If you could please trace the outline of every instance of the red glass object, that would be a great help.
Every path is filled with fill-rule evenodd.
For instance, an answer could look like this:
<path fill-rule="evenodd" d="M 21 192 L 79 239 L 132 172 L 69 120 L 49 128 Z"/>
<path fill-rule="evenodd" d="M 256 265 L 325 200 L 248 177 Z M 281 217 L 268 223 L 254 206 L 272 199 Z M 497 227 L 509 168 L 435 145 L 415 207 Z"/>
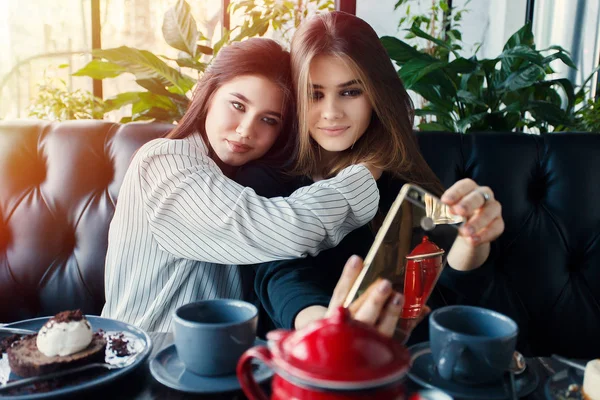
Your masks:
<path fill-rule="evenodd" d="M 254 380 L 251 371 L 251 362 L 253 358 L 258 358 L 275 370 L 271 399 L 282 400 L 296 399 L 301 400 L 377 399 L 388 400 L 405 400 L 406 396 L 403 381 L 409 368 L 410 356 L 408 350 L 398 342 L 380 334 L 372 327 L 352 319 L 347 309 L 341 307 L 330 317 L 313 323 L 299 331 L 276 330 L 268 334 L 269 346 L 257 346 L 246 351 L 240 359 L 237 368 L 237 375 L 244 392 L 249 399 L 266 400 L 266 396 Z"/>
<path fill-rule="evenodd" d="M 445 251 L 440 248 L 426 236 L 424 236 L 421 243 L 415 247 L 411 253 L 406 256 L 406 264 L 404 282 L 404 303 L 401 318 L 408 319 L 414 319 L 418 318 L 426 301 L 431 293 L 443 266 L 442 257 Z"/>

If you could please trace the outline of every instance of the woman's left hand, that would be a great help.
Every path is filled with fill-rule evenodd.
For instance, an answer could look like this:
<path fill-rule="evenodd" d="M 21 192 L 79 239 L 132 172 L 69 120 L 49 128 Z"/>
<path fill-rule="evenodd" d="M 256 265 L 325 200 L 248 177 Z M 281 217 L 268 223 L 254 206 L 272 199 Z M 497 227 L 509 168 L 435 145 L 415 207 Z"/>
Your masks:
<path fill-rule="evenodd" d="M 466 222 L 462 226 L 459 231 L 459 235 L 474 247 L 489 243 L 498 238 L 504 232 L 504 222 L 502 218 L 502 208 L 500 203 L 495 199 L 493 191 L 489 187 L 479 186 L 472 180 L 467 178 L 457 182 L 444 192 L 441 198 L 442 202 L 450 206 L 452 212 L 465 218 Z"/>

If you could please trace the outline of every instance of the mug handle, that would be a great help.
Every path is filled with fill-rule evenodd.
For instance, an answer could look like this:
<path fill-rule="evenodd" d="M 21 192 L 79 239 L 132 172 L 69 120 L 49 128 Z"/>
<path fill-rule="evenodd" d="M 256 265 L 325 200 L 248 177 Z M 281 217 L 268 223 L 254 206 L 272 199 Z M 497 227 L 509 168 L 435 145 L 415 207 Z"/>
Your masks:
<path fill-rule="evenodd" d="M 238 362 L 236 372 L 244 394 L 251 400 L 268 400 L 267 396 L 254 379 L 252 371 L 252 367 L 251 363 L 253 358 L 257 358 L 263 362 L 268 366 L 271 367 L 272 355 L 268 348 L 264 346 L 258 346 L 249 349 L 242 355 Z"/>
<path fill-rule="evenodd" d="M 447 380 L 451 380 L 452 378 L 454 368 L 459 358 L 465 350 L 465 345 L 456 342 L 452 342 L 442 350 L 439 358 L 436 365 L 439 374 L 443 379 Z"/>

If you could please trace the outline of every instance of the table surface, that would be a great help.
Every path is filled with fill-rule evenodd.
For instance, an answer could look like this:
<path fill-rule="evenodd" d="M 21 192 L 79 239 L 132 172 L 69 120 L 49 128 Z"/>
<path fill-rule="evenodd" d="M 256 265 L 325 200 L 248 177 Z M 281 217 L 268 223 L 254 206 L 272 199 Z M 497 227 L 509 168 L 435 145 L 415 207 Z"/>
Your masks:
<path fill-rule="evenodd" d="M 150 336 L 153 341 L 153 350 L 148 360 L 137 370 L 117 381 L 96 389 L 67 398 L 91 400 L 89 399 L 132 400 L 152 400 L 156 399 L 167 400 L 205 399 L 230 400 L 242 400 L 246 398 L 241 391 L 220 395 L 215 394 L 205 395 L 188 394 L 171 389 L 162 385 L 153 378 L 149 370 L 149 362 L 160 350 L 173 342 L 173 337 L 171 333 L 151 332 Z M 527 359 L 528 368 L 535 368 L 540 378 L 540 382 L 536 390 L 531 394 L 525 397 L 526 400 L 547 400 L 544 394 L 544 384 L 547 378 L 566 367 L 552 359 L 536 357 Z M 408 390 L 415 390 L 420 388 L 407 379 Z"/>

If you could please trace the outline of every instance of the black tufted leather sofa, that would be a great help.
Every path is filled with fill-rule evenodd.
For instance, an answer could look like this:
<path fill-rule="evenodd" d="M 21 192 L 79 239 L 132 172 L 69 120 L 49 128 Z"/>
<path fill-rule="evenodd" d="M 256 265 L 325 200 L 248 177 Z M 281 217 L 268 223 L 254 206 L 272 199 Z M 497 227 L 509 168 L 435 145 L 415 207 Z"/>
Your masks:
<path fill-rule="evenodd" d="M 417 135 L 425 157 L 446 186 L 464 177 L 471 177 L 481 184 L 491 186 L 502 203 L 506 229 L 498 244 L 498 260 L 481 290 L 481 297 L 470 302 L 501 311 L 517 320 L 521 331 L 520 347 L 529 354 L 546 355 L 554 352 L 573 357 L 600 357 L 600 167 L 600 134 L 554 134 L 541 136 L 507 133 L 486 133 L 463 135 L 451 133 L 428 133 Z M 98 121 L 52 123 L 28 122 L 0 122 L 0 322 L 51 314 L 64 309 L 80 307 L 87 313 L 100 313 L 104 300 L 103 271 L 108 229 L 122 179 L 132 154 L 144 142 L 163 135 L 170 129 L 169 125 L 138 123 L 122 125 Z"/>

